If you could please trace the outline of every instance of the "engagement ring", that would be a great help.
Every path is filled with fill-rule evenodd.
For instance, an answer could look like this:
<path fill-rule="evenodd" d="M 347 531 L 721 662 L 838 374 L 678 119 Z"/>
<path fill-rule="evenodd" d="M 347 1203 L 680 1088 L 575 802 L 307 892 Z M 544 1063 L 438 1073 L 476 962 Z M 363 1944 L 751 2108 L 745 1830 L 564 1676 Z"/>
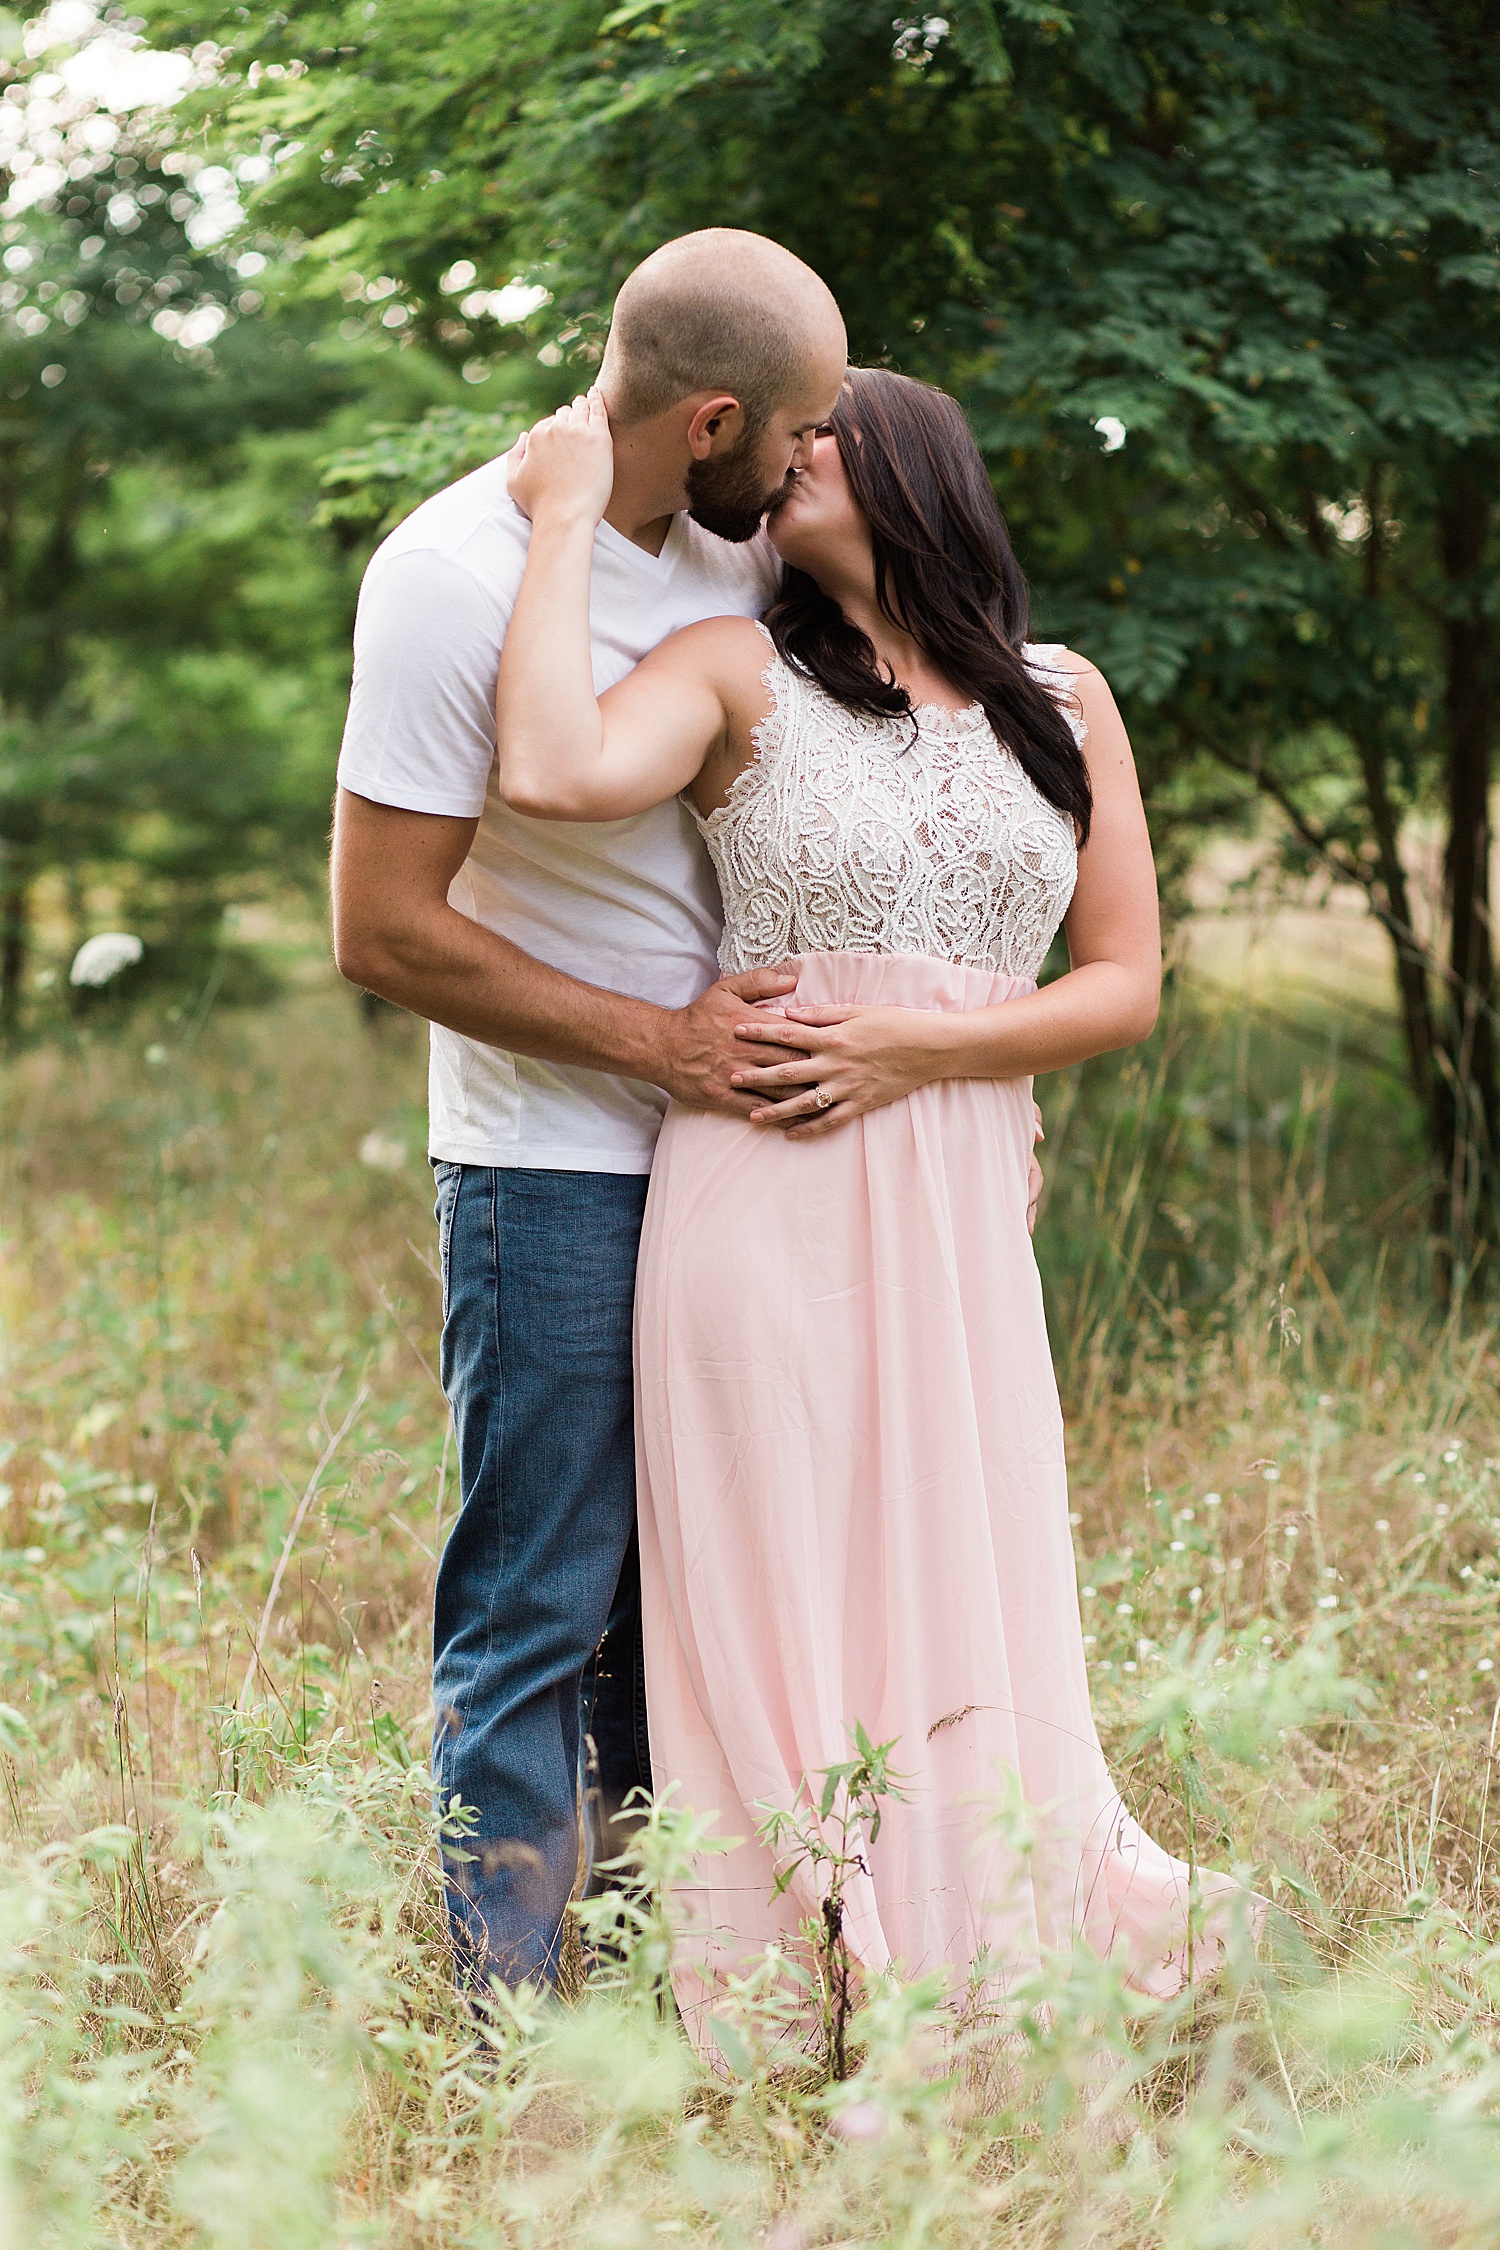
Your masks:
<path fill-rule="evenodd" d="M 820 1111 L 825 1110 L 832 1105 L 834 1097 L 828 1090 L 820 1088 L 815 1094 L 812 1107 Z"/>

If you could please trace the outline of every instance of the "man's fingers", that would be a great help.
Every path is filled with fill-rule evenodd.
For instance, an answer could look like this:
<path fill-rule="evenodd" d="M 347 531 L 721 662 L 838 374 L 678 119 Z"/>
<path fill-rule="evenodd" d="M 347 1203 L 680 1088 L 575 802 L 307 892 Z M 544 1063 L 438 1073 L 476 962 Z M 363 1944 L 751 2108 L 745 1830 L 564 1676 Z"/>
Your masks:
<path fill-rule="evenodd" d="M 695 1095 L 680 1096 L 686 1106 L 704 1109 L 748 1119 L 765 1098 L 747 1089 L 729 1088 L 722 1090 L 704 1088 Z"/>
<path fill-rule="evenodd" d="M 792 964 L 773 967 L 765 967 L 738 973 L 720 980 L 724 989 L 738 997 L 748 1001 L 781 995 L 797 982 L 797 970 Z"/>

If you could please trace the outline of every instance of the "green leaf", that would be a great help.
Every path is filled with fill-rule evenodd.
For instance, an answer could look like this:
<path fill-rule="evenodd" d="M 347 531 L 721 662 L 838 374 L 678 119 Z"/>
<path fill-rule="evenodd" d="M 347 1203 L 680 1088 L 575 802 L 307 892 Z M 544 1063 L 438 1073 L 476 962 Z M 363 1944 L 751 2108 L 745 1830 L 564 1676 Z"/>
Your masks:
<path fill-rule="evenodd" d="M 955 47 L 980 84 L 990 86 L 1010 85 L 1013 75 L 1011 60 L 997 23 L 993 0 L 953 0 L 952 34 Z"/>
<path fill-rule="evenodd" d="M 708 2026 L 714 2041 L 732 2071 L 743 2080 L 754 2076 L 754 2060 L 750 2050 L 739 2030 L 721 2016 L 709 2016 Z"/>

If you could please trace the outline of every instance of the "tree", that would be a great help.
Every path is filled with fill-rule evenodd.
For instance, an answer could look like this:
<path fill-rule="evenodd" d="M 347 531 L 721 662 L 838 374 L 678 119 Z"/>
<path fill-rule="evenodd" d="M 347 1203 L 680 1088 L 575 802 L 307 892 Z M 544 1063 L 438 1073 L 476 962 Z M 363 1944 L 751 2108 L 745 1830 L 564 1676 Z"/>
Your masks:
<path fill-rule="evenodd" d="M 823 271 L 846 305 L 854 351 L 946 382 L 969 406 L 1036 581 L 1044 624 L 1097 657 L 1125 699 L 1158 825 L 1175 814 L 1192 824 L 1261 797 L 1280 809 L 1288 853 L 1357 886 L 1390 935 L 1410 1081 L 1434 1160 L 1434 1222 L 1460 1260 L 1500 1213 L 1500 1120 L 1488 866 L 1495 705 L 1495 471 L 1500 439 L 1500 55 L 1477 0 L 1151 0 L 965 4 L 895 24 L 879 0 L 640 0 L 627 7 L 509 1 L 478 16 L 449 0 L 204 9 L 168 0 L 161 23 L 227 43 L 211 103 L 231 138 L 274 161 L 259 204 L 268 225 L 299 230 L 313 268 L 388 277 L 435 351 L 494 350 L 518 278 L 550 292 L 523 337 L 582 371 L 596 354 L 609 293 L 637 256 L 684 227 L 725 220 L 777 235 Z M 1402 848 L 1415 818 L 1442 828 L 1443 933 L 1425 925 Z M 454 302 L 453 268 L 479 276 Z"/>
<path fill-rule="evenodd" d="M 1496 1224 L 1500 1146 L 1489 884 L 1489 809 L 1495 728 L 1496 472 L 1500 427 L 1500 60 L 1479 7 L 1399 4 L 1343 10 L 1134 11 L 1126 39 L 1079 35 L 1070 65 L 1033 34 L 1016 70 L 1033 146 L 1064 146 L 1069 128 L 1108 157 L 1055 165 L 1036 180 L 1016 249 L 1027 270 L 1014 334 L 974 359 L 971 393 L 1024 428 L 1037 393 L 1049 418 L 1115 416 L 1147 467 L 1199 501 L 1197 552 L 1145 557 L 1137 588 L 1120 598 L 1181 652 L 1157 708 L 1180 757 L 1202 750 L 1253 782 L 1285 815 L 1290 848 L 1359 887 L 1390 935 L 1410 1079 L 1425 1114 L 1438 1182 L 1433 1218 L 1455 1252 Z M 1411 815 L 1435 816 L 1444 830 L 1446 940 L 1420 932 L 1401 841 Z"/>
<path fill-rule="evenodd" d="M 238 213 L 230 174 L 183 146 L 161 106 L 113 115 L 61 55 L 11 40 L 0 129 L 0 680 L 0 1029 L 12 1035 L 20 1024 L 37 884 L 60 874 L 82 936 L 89 881 L 105 872 L 153 939 L 147 966 L 170 973 L 213 944 L 229 887 L 250 868 L 317 865 L 342 699 L 354 573 L 331 538 L 314 533 L 321 426 L 336 408 L 373 388 L 347 346 L 336 356 L 321 342 L 327 323 L 308 308 L 262 318 L 264 252 L 218 245 Z"/>

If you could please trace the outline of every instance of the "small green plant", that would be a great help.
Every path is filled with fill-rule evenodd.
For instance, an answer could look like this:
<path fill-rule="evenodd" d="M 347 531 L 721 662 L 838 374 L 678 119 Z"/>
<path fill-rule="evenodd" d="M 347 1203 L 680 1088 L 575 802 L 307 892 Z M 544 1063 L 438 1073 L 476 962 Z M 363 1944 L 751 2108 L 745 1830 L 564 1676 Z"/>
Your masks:
<path fill-rule="evenodd" d="M 635 1815 L 627 1844 L 617 1856 L 598 1864 L 598 1872 L 619 1878 L 607 1888 L 577 1901 L 574 1910 L 595 1990 L 621 1993 L 662 2013 L 669 2008 L 671 1971 L 682 1933 L 673 1909 L 673 1893 L 688 1879 L 699 1856 L 726 1851 L 729 1843 L 713 1834 L 713 1820 L 678 1805 L 676 1783 L 656 1795 L 637 1789 L 626 1800 L 625 1813 Z"/>
<path fill-rule="evenodd" d="M 838 2084 L 848 2076 L 848 2031 L 857 1996 L 857 1979 L 845 1925 L 845 1897 L 849 1881 L 857 1874 L 870 1875 L 864 1851 L 878 1839 L 884 1800 L 905 1801 L 900 1779 L 890 1763 L 897 1738 L 875 1745 L 857 1719 L 850 1731 L 856 1757 L 821 1771 L 822 1791 L 816 1801 L 800 1793 L 792 1808 L 769 1808 L 756 1833 L 778 1861 L 774 1897 L 783 1896 L 801 1868 L 808 1868 L 820 1900 L 818 1913 L 803 1925 L 814 1959 L 824 2065 L 831 2080 Z"/>

